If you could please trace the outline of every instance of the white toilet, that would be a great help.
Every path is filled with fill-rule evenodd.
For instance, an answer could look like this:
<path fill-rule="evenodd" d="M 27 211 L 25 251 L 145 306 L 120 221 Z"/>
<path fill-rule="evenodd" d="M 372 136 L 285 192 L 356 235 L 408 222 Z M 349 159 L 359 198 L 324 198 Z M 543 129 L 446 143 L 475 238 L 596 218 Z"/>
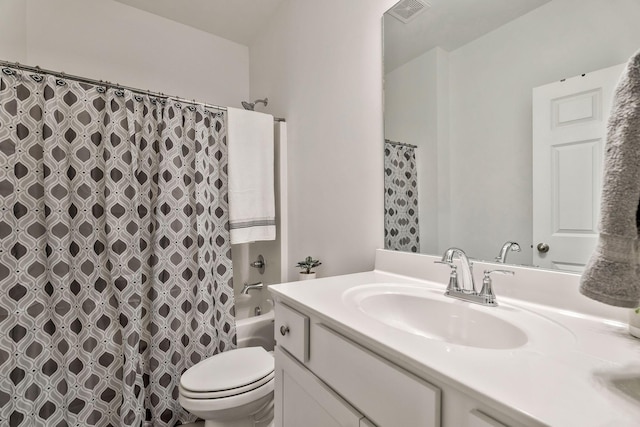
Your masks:
<path fill-rule="evenodd" d="M 179 401 L 184 409 L 204 420 L 204 427 L 267 427 L 273 425 L 274 356 L 261 347 L 247 347 L 227 351 L 208 358 L 188 369 L 181 377 L 179 388 Z"/>

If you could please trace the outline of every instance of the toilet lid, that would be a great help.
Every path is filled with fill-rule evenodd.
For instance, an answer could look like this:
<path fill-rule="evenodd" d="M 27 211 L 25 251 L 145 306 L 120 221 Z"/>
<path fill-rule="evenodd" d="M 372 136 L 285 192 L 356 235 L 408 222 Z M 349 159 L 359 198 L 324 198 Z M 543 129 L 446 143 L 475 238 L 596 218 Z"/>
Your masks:
<path fill-rule="evenodd" d="M 274 371 L 274 357 L 261 347 L 246 347 L 217 354 L 202 361 L 190 368 L 181 376 L 180 383 L 183 389 L 193 392 L 200 393 L 230 390 L 242 387 L 255 382 L 267 376 Z"/>

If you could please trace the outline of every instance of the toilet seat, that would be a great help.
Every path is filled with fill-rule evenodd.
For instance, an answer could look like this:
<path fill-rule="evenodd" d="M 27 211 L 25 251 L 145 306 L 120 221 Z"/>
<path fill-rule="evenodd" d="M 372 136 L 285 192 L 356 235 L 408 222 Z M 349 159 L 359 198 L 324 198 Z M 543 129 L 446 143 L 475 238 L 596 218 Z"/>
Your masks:
<path fill-rule="evenodd" d="M 272 371 L 271 373 L 255 382 L 240 387 L 224 390 L 205 392 L 196 392 L 186 389 L 180 384 L 179 389 L 181 395 L 187 398 L 196 399 L 217 399 L 230 397 L 246 393 L 259 388 L 267 384 L 274 379 L 275 374 Z"/>
<path fill-rule="evenodd" d="M 185 398 L 194 399 L 215 399 L 226 398 L 243 394 L 259 389 L 273 381 L 274 375 L 274 361 L 273 356 L 261 347 L 247 347 L 224 352 L 203 360 L 186 371 L 181 377 L 179 387 L 180 394 Z M 269 391 L 264 389 L 264 393 L 268 395 Z"/>
<path fill-rule="evenodd" d="M 275 387 L 275 381 L 273 378 L 262 386 L 250 391 L 240 394 L 216 399 L 194 398 L 186 397 L 183 393 L 182 387 L 180 390 L 179 401 L 183 408 L 192 413 L 199 415 L 198 411 L 206 411 L 210 413 L 216 411 L 231 411 L 235 408 L 254 406 L 254 410 L 257 410 L 270 400 L 274 399 L 272 395 Z M 207 419 L 204 415 L 200 415 L 204 418 Z"/>

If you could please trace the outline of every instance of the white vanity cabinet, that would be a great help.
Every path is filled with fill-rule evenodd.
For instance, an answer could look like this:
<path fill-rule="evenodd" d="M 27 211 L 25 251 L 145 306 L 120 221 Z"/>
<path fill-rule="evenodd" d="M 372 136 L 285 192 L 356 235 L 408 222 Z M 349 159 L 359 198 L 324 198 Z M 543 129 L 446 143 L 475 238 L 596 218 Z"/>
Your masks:
<path fill-rule="evenodd" d="M 276 368 L 275 415 L 276 427 L 329 426 L 395 427 L 402 426 L 429 427 L 440 427 L 440 390 L 427 382 L 392 364 L 304 314 L 278 302 L 276 306 Z"/>
<path fill-rule="evenodd" d="M 309 359 L 309 317 L 279 303 L 276 307 L 276 317 L 275 332 L 278 344 L 274 350 L 275 362 L 275 408 L 274 413 L 275 425 L 281 427 L 375 427 L 357 410 L 310 371 L 304 364 Z"/>
<path fill-rule="evenodd" d="M 318 407 L 328 414 L 347 414 L 348 421 L 321 421 L 322 425 L 351 425 L 383 427 L 600 427 L 604 426 L 639 427 L 640 404 L 629 395 L 628 383 L 621 381 L 637 374 L 638 341 L 627 337 L 626 311 L 608 311 L 586 299 L 572 301 L 579 290 L 579 277 L 510 265 L 517 274 L 517 283 L 494 283 L 501 299 L 498 307 L 482 307 L 455 299 L 444 298 L 446 272 L 433 263 L 442 257 L 378 250 L 374 271 L 271 285 L 269 289 L 275 301 L 278 379 L 276 386 L 276 427 L 306 427 L 311 420 L 296 418 L 297 411 L 307 412 L 307 408 Z M 495 264 L 476 261 L 477 272 L 495 268 Z"/>
<path fill-rule="evenodd" d="M 398 366 L 336 331 L 329 325 L 301 309 L 294 309 L 279 300 L 275 308 L 275 332 L 277 344 L 275 352 L 276 385 L 275 394 L 275 427 L 330 427 L 335 426 L 390 427 L 517 427 L 522 425 L 477 402 L 445 383 L 426 380 Z"/>

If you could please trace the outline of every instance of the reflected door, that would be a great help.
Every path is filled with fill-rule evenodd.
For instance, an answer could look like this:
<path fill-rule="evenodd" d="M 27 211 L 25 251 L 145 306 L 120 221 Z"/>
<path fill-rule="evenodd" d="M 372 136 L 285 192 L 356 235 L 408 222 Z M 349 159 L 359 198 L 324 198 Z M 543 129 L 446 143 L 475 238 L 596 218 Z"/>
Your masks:
<path fill-rule="evenodd" d="M 612 104 L 612 99 L 617 82 L 624 68 L 622 64 L 533 89 L 533 264 L 537 266 L 581 273 L 597 243 L 597 230 L 601 192 L 603 155 L 606 136 L 606 127 Z"/>

